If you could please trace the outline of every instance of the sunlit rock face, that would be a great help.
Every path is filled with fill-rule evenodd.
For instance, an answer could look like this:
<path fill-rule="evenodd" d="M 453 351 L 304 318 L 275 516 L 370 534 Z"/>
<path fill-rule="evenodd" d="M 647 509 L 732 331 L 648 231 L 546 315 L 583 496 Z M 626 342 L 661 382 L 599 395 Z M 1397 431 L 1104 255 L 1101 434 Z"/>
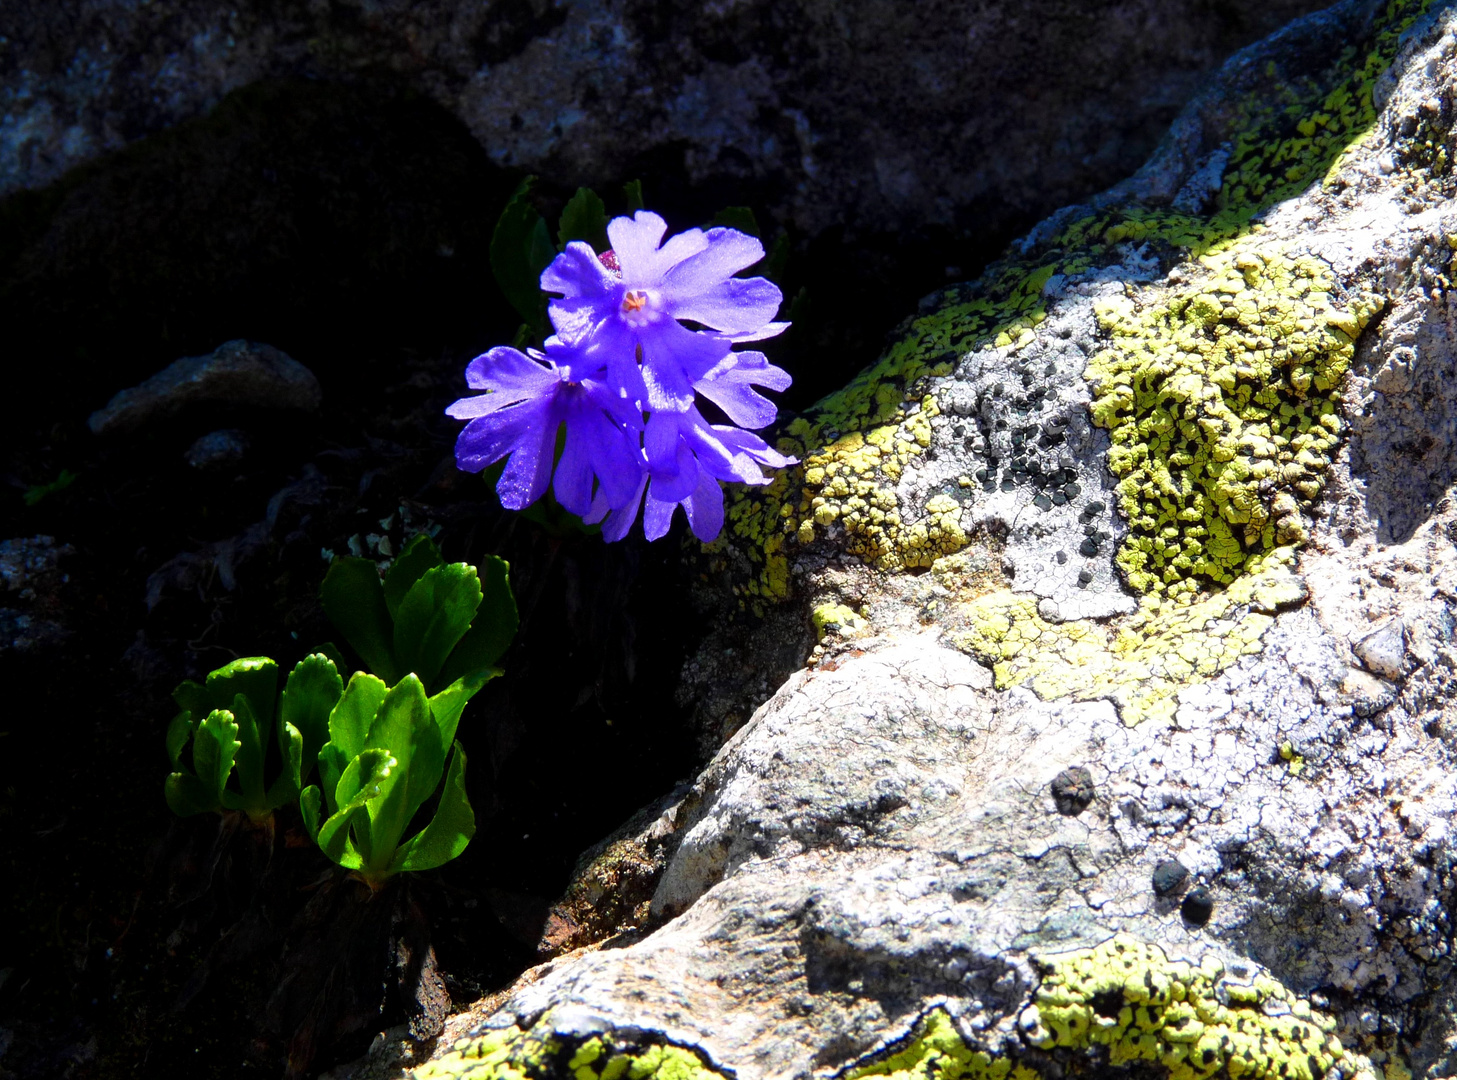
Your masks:
<path fill-rule="evenodd" d="M 1457 510 L 1451 505 L 1454 323 L 1449 297 L 1457 235 L 1451 105 L 1457 74 L 1457 15 L 1448 4 L 1342 4 L 1236 58 L 1140 173 L 1097 199 L 1053 215 L 983 278 L 929 298 L 873 368 L 781 431 L 780 447 L 803 463 L 730 509 L 731 537 L 704 553 L 708 594 L 747 619 L 733 640 L 752 657 L 756 630 L 795 615 L 818 637 L 811 656 L 724 746 L 691 789 L 640 829 L 639 904 L 601 947 L 557 957 L 479 1013 L 458 1017 L 417 1076 L 873 1076 L 998 1077 L 1105 1076 L 1116 1066 L 1167 1077 L 1446 1077 L 1457 1067 L 1457 1004 L 1451 985 L 1457 589 Z M 690 664 L 690 690 L 722 703 L 726 668 Z"/>

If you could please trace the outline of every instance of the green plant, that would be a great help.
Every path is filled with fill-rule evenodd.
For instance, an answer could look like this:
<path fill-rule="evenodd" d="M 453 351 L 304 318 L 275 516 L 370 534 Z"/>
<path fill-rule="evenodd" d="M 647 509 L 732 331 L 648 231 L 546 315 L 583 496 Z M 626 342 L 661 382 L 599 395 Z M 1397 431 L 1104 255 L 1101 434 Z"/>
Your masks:
<path fill-rule="evenodd" d="M 281 696 L 277 693 L 278 665 L 267 657 L 242 658 L 210 673 L 203 684 L 185 680 L 172 694 L 181 710 L 170 723 L 166 742 L 173 769 L 164 786 L 168 805 L 179 817 L 224 810 L 244 811 L 252 821 L 260 822 L 297 797 L 328 735 L 328 717 L 344 686 L 331 658 L 316 653 L 302 660 L 290 673 Z M 276 744 L 282 766 L 271 783 L 265 782 L 265 762 L 270 741 Z M 186 769 L 181 756 L 191 741 L 191 772 Z M 237 785 L 229 784 L 236 773 Z"/>

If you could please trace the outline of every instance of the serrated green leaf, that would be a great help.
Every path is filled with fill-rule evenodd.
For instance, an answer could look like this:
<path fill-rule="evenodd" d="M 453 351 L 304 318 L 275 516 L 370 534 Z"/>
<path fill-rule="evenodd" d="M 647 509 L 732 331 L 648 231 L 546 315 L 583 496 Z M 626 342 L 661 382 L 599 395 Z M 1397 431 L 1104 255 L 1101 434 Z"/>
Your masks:
<path fill-rule="evenodd" d="M 165 783 L 164 793 L 169 809 L 178 816 L 184 817 L 222 809 L 221 804 L 197 777 L 187 773 L 178 771 L 169 775 Z"/>
<path fill-rule="evenodd" d="M 231 709 L 236 696 L 240 694 L 246 697 L 252 709 L 253 718 L 263 731 L 272 731 L 277 694 L 278 666 L 272 659 L 265 657 L 243 657 L 213 671 L 206 676 L 205 689 L 209 709 Z"/>
<path fill-rule="evenodd" d="M 207 693 L 203 685 L 191 680 L 185 680 L 172 691 L 173 699 L 181 709 L 191 712 L 196 717 L 204 717 L 210 712 L 212 707 L 208 704 Z"/>
<path fill-rule="evenodd" d="M 641 180 L 632 180 L 623 185 L 623 191 L 626 201 L 628 214 L 632 214 L 645 208 Z"/>
<path fill-rule="evenodd" d="M 294 725 L 285 722 L 279 737 L 283 760 L 283 768 L 267 792 L 265 803 L 266 810 L 270 812 L 287 804 L 300 794 L 302 779 L 302 755 L 304 742 L 302 735 Z"/>
<path fill-rule="evenodd" d="M 192 735 L 196 725 L 193 719 L 194 713 L 184 708 L 170 721 L 166 737 L 166 744 L 170 763 L 174 771 L 182 771 L 181 754 L 188 740 Z"/>
<path fill-rule="evenodd" d="M 340 699 L 330 714 L 328 722 L 330 741 L 346 763 L 360 753 L 368 744 L 367 739 L 376 715 L 388 692 L 385 683 L 376 676 L 363 672 L 356 672 L 348 682 Z"/>
<path fill-rule="evenodd" d="M 396 768 L 395 760 L 387 751 L 373 748 L 364 751 L 349 762 L 341 777 L 336 795 L 339 799 L 339 809 L 320 825 L 317 840 L 319 846 L 332 861 L 356 870 L 362 865 L 362 855 L 349 839 L 351 820 L 357 815 L 366 814 L 369 802 L 378 797 L 381 784 L 386 783 Z"/>
<path fill-rule="evenodd" d="M 307 834 L 316 842 L 320 826 L 321 789 L 315 785 L 310 785 L 300 793 L 299 801 L 300 811 Z"/>
<path fill-rule="evenodd" d="M 433 686 L 448 656 L 468 630 L 483 598 L 483 590 L 476 569 L 465 563 L 454 563 L 430 569 L 414 584 L 401 602 L 394 625 L 394 651 L 401 672 L 413 672 L 425 686 Z"/>
<path fill-rule="evenodd" d="M 398 764 L 380 784 L 378 797 L 367 804 L 372 840 L 372 852 L 366 859 L 366 871 L 380 873 L 387 869 L 395 848 L 414 814 L 439 783 L 444 767 L 445 753 L 420 680 L 411 674 L 400 681 L 382 704 L 369 736 L 371 745 L 389 749 Z"/>
<path fill-rule="evenodd" d="M 435 868 L 462 854 L 475 832 L 475 820 L 466 792 L 464 779 L 466 757 L 458 741 L 453 746 L 449 769 L 435 815 L 425 828 L 397 849 L 388 869 L 391 874 L 403 871 L 421 871 Z"/>
<path fill-rule="evenodd" d="M 332 561 L 321 588 L 321 600 L 326 614 L 364 661 L 367 668 L 391 684 L 398 680 L 398 671 L 392 651 L 392 622 L 377 569 L 371 560 L 340 555 Z"/>
<path fill-rule="evenodd" d="M 427 534 L 420 534 L 409 541 L 384 576 L 383 586 L 387 607 L 392 619 L 397 617 L 399 605 L 415 583 L 428 571 L 443 564 L 443 560 L 433 540 Z"/>
<path fill-rule="evenodd" d="M 761 233 L 755 214 L 751 208 L 743 206 L 731 206 L 722 209 L 706 224 L 705 228 L 724 227 L 731 228 L 755 237 L 760 237 Z"/>
<path fill-rule="evenodd" d="M 348 664 L 342 652 L 331 642 L 325 642 L 318 645 L 313 649 L 313 653 L 325 656 L 335 665 L 336 670 L 342 677 L 350 673 Z"/>
<path fill-rule="evenodd" d="M 490 249 L 490 256 L 493 273 L 507 299 L 539 336 L 544 336 L 547 328 L 546 298 L 539 288 L 540 273 L 550 262 L 553 252 L 545 224 L 528 199 L 536 177 L 530 175 L 524 179 L 502 211 L 494 229 Z"/>
<path fill-rule="evenodd" d="M 222 805 L 222 797 L 239 748 L 237 723 L 230 711 L 218 709 L 211 712 L 195 732 L 193 742 L 193 760 L 194 774 L 208 794 L 209 802 Z"/>
<path fill-rule="evenodd" d="M 265 802 L 264 765 L 265 751 L 262 732 L 259 727 L 249 698 L 241 692 L 234 695 L 232 706 L 239 745 L 236 757 L 236 764 L 241 790 L 241 800 L 233 808 L 246 809 L 255 816 L 262 812 Z M 223 792 L 224 805 L 229 805 L 228 792 Z"/>
<path fill-rule="evenodd" d="M 606 231 L 607 219 L 604 202 L 590 188 L 580 187 L 563 209 L 558 225 L 558 250 L 563 252 L 570 241 L 585 241 L 598 252 L 606 251 L 608 244 Z"/>
<path fill-rule="evenodd" d="M 436 680 L 435 686 L 447 687 L 468 674 L 493 668 L 504 654 L 516 634 L 519 624 L 518 610 L 509 583 L 509 563 L 495 556 L 487 556 L 480 566 L 483 597 L 470 629 L 453 650 Z"/>
<path fill-rule="evenodd" d="M 300 661 L 289 674 L 282 694 L 279 718 L 280 748 L 286 744 L 283 734 L 284 725 L 292 725 L 302 737 L 300 783 L 311 775 L 316 764 L 319 751 L 330 738 L 329 727 L 330 714 L 342 695 L 343 681 L 333 661 L 322 653 L 314 653 Z"/>
<path fill-rule="evenodd" d="M 466 704 L 488 681 L 501 673 L 496 667 L 477 670 L 458 679 L 429 699 L 430 708 L 441 737 L 442 746 L 453 743 L 461 714 Z"/>

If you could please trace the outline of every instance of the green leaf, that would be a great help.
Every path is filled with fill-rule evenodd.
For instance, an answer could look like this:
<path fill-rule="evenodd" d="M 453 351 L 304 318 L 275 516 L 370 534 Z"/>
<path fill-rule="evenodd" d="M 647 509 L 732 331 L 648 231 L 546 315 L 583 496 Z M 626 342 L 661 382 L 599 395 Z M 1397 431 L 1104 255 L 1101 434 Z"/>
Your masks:
<path fill-rule="evenodd" d="M 787 268 L 791 252 L 791 243 L 787 231 L 781 230 L 771 246 L 762 270 L 763 276 L 776 283 L 782 282 Z"/>
<path fill-rule="evenodd" d="M 442 746 L 451 744 L 454 740 L 460 717 L 465 705 L 489 680 L 502 673 L 497 667 L 477 670 L 460 678 L 429 699 L 429 703 L 432 715 L 440 732 Z"/>
<path fill-rule="evenodd" d="M 444 864 L 462 853 L 475 833 L 475 820 L 466 792 L 464 780 L 466 757 L 458 741 L 453 747 L 449 769 L 434 817 L 424 829 L 398 848 L 389 866 L 389 873 L 429 870 Z"/>
<path fill-rule="evenodd" d="M 325 656 L 334 664 L 337 672 L 342 676 L 349 673 L 349 666 L 340 650 L 331 642 L 326 642 L 318 645 L 313 649 L 313 653 Z"/>
<path fill-rule="evenodd" d="M 509 301 L 539 336 L 544 336 L 547 327 L 546 298 L 540 289 L 539 276 L 554 254 L 544 221 L 528 199 L 536 177 L 528 176 L 522 182 L 504 208 L 495 226 L 490 247 L 491 266 L 498 284 Z"/>
<path fill-rule="evenodd" d="M 453 650 L 436 680 L 436 685 L 447 687 L 468 674 L 493 668 L 506 651 L 520 626 L 518 612 L 509 584 L 509 564 L 503 559 L 489 555 L 481 565 L 483 598 L 470 629 Z"/>
<path fill-rule="evenodd" d="M 412 587 L 401 603 L 394 625 L 394 651 L 401 673 L 412 672 L 426 685 L 433 685 L 447 658 L 469 628 L 483 599 L 483 589 L 475 568 L 465 563 L 454 563 L 429 569 Z"/>
<path fill-rule="evenodd" d="M 175 772 L 182 769 L 181 754 L 188 740 L 192 736 L 195 726 L 192 712 L 185 709 L 175 716 L 169 725 L 166 737 L 166 745 L 170 762 Z"/>
<path fill-rule="evenodd" d="M 392 623 L 377 569 L 371 560 L 340 555 L 332 561 L 321 588 L 321 600 L 326 614 L 364 661 L 368 668 L 391 684 L 399 678 L 391 646 Z"/>
<path fill-rule="evenodd" d="M 626 200 L 628 215 L 645 208 L 642 189 L 642 184 L 640 180 L 632 180 L 623 185 L 623 192 Z"/>
<path fill-rule="evenodd" d="M 330 714 L 328 724 L 331 745 L 339 752 L 346 763 L 365 749 L 371 726 L 380 707 L 387 695 L 388 689 L 382 679 L 364 672 L 356 672 L 348 682 L 339 701 Z"/>
<path fill-rule="evenodd" d="M 211 708 L 208 703 L 207 691 L 203 685 L 191 680 L 185 680 L 174 689 L 172 695 L 173 699 L 181 709 L 189 711 L 196 717 L 205 717 Z"/>
<path fill-rule="evenodd" d="M 338 809 L 335 794 L 338 783 L 349 760 L 333 743 L 328 743 L 321 749 L 318 760 L 320 782 L 329 814 L 333 814 Z"/>
<path fill-rule="evenodd" d="M 380 783 L 378 797 L 367 804 L 372 838 L 372 853 L 366 858 L 366 870 L 377 873 L 387 870 L 394 850 L 415 812 L 433 792 L 443 772 L 445 753 L 420 680 L 411 674 L 400 681 L 382 704 L 369 736 L 371 746 L 389 750 L 398 763 Z"/>
<path fill-rule="evenodd" d="M 78 478 L 77 474 L 68 469 L 62 469 L 55 479 L 43 485 L 31 485 L 23 493 L 22 498 L 27 506 L 34 506 L 47 496 L 61 491 L 67 488 Z"/>
<path fill-rule="evenodd" d="M 755 237 L 760 237 L 761 233 L 757 220 L 752 209 L 744 206 L 731 206 L 722 209 L 706 224 L 705 228 L 724 227 L 731 228 Z"/>
<path fill-rule="evenodd" d="M 265 749 L 261 732 L 248 697 L 239 692 L 233 699 L 233 711 L 239 746 L 236 757 L 236 764 L 241 790 L 241 799 L 232 800 L 238 805 L 231 805 L 228 792 L 223 792 L 223 803 L 235 809 L 245 809 L 255 816 L 265 809 L 264 767 Z"/>
<path fill-rule="evenodd" d="M 304 740 L 298 729 L 290 723 L 285 723 L 280 733 L 280 748 L 284 758 L 282 770 L 267 792 L 265 807 L 268 813 L 285 805 L 299 795 L 302 781 L 301 765 Z"/>
<path fill-rule="evenodd" d="M 193 760 L 194 774 L 206 791 L 211 802 L 216 805 L 222 804 L 222 796 L 239 748 L 237 724 L 232 714 L 225 710 L 213 710 L 196 730 L 193 742 Z"/>
<path fill-rule="evenodd" d="M 397 617 L 400 604 L 411 588 L 427 571 L 443 564 L 443 560 L 433 540 L 427 534 L 419 534 L 406 545 L 384 576 L 383 587 L 387 608 L 392 619 Z"/>
<path fill-rule="evenodd" d="M 300 661 L 289 674 L 282 694 L 279 721 L 280 749 L 285 745 L 284 728 L 291 724 L 302 737 L 300 783 L 312 773 L 321 748 L 329 739 L 329 716 L 342 694 L 343 682 L 334 662 L 323 653 L 314 653 Z"/>
<path fill-rule="evenodd" d="M 317 838 L 318 845 L 331 860 L 352 869 L 358 869 L 362 864 L 361 855 L 350 841 L 349 835 L 351 820 L 367 808 L 369 801 L 378 798 L 380 787 L 394 772 L 396 762 L 388 752 L 380 749 L 369 749 L 351 760 L 341 776 L 338 791 L 339 809 L 320 826 Z"/>
<path fill-rule="evenodd" d="M 197 777 L 181 771 L 169 775 L 165 784 L 165 797 L 168 805 L 174 814 L 184 817 L 222 809 L 221 804 Z"/>
<path fill-rule="evenodd" d="M 563 209 L 558 225 L 558 250 L 563 252 L 570 241 L 585 241 L 598 252 L 605 251 L 610 245 L 606 234 L 607 218 L 603 201 L 590 188 L 580 187 Z"/>
<path fill-rule="evenodd" d="M 299 800 L 299 805 L 305 828 L 310 838 L 317 842 L 320 825 L 320 815 L 321 789 L 315 785 L 310 785 L 301 792 Z"/>
<path fill-rule="evenodd" d="M 278 667 L 275 661 L 266 657 L 245 657 L 233 661 L 221 668 L 212 671 L 206 678 L 205 687 L 208 709 L 231 709 L 236 696 L 240 694 L 246 697 L 253 711 L 253 717 L 263 730 L 272 730 L 277 695 Z"/>

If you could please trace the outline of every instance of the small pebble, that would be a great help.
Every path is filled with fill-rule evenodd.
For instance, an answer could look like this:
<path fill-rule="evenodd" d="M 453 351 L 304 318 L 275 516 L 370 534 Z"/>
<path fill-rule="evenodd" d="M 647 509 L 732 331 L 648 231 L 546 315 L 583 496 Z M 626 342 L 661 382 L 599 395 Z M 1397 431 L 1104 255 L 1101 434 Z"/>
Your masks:
<path fill-rule="evenodd" d="M 1053 779 L 1051 785 L 1051 792 L 1059 813 L 1068 816 L 1077 816 L 1090 805 L 1095 795 L 1095 787 L 1091 773 L 1086 767 L 1077 766 L 1060 771 Z"/>
<path fill-rule="evenodd" d="M 1205 887 L 1197 887 L 1186 895 L 1181 905 L 1181 914 L 1186 921 L 1195 926 L 1205 926 L 1211 917 L 1214 905 L 1213 895 Z"/>
<path fill-rule="evenodd" d="M 1152 885 L 1155 893 L 1160 896 L 1167 896 L 1179 889 L 1188 878 L 1188 869 L 1176 859 L 1170 859 L 1159 862 L 1152 873 Z"/>

